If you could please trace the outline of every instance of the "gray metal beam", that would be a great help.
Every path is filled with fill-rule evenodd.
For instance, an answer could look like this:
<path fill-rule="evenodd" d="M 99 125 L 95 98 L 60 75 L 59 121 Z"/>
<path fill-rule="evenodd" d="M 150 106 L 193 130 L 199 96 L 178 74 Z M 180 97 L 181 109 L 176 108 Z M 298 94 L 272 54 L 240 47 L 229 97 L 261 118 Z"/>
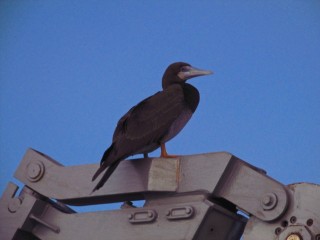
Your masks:
<path fill-rule="evenodd" d="M 90 180 L 98 165 L 94 164 L 65 167 L 49 157 L 30 148 L 24 157 L 15 174 L 16 178 L 37 192 L 43 195 L 71 205 L 83 205 L 122 201 L 143 199 L 150 193 L 160 196 L 167 193 L 183 194 L 200 191 L 214 198 L 223 198 L 231 202 L 244 211 L 266 221 L 274 220 L 284 212 L 288 204 L 288 199 L 285 187 L 281 184 L 265 175 L 263 171 L 243 161 L 229 153 L 223 152 L 184 156 L 174 159 L 148 158 L 122 162 L 103 188 L 91 194 L 93 188 L 95 184 Z M 269 197 L 275 198 L 272 207 L 261 206 L 260 202 Z"/>

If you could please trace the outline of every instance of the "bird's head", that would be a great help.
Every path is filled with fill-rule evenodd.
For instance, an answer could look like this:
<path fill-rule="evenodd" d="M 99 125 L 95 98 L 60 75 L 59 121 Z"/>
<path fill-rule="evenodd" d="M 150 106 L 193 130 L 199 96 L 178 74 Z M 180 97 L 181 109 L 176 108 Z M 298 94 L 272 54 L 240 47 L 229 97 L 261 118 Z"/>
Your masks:
<path fill-rule="evenodd" d="M 182 83 L 183 83 L 189 79 L 195 77 L 207 75 L 211 74 L 214 72 L 207 70 L 203 70 L 193 67 L 189 64 L 184 62 L 177 62 L 168 66 L 168 67 L 164 73 L 162 80 L 162 85 L 163 89 L 164 89 L 173 84 Z"/>

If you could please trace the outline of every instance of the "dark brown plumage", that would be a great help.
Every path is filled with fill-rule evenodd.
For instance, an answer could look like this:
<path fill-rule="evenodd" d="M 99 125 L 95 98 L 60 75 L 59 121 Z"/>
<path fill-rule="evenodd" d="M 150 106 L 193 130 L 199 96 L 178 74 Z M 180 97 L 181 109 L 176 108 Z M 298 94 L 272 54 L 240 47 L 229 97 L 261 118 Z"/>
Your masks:
<path fill-rule="evenodd" d="M 166 70 L 162 79 L 162 86 L 163 90 L 145 99 L 132 108 L 120 119 L 114 132 L 111 146 L 105 151 L 102 157 L 100 167 L 94 175 L 91 181 L 94 181 L 107 167 L 107 170 L 96 186 L 93 190 L 94 191 L 102 187 L 122 160 L 132 155 L 139 154 L 146 154 L 160 147 L 161 147 L 161 157 L 174 157 L 167 154 L 165 147 L 165 143 L 177 135 L 187 123 L 198 106 L 199 100 L 199 93 L 197 89 L 185 81 L 191 78 L 211 74 L 212 72 L 194 68 L 189 64 L 182 62 L 178 62 L 170 65 Z"/>

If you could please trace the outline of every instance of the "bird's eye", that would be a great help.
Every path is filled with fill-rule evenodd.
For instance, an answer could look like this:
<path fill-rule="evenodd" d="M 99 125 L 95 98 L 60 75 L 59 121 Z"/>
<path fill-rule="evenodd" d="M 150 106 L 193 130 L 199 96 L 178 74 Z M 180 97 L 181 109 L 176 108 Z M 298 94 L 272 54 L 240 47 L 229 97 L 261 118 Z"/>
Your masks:
<path fill-rule="evenodd" d="M 185 66 L 181 67 L 180 71 L 183 72 L 188 72 L 189 71 L 189 67 Z"/>

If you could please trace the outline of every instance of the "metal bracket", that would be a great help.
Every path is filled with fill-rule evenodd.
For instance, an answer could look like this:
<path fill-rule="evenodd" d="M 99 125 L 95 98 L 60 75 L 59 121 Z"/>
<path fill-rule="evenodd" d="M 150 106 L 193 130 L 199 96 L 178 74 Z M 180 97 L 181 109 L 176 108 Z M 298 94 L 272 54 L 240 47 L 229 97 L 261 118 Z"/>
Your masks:
<path fill-rule="evenodd" d="M 239 159 L 235 158 L 232 161 L 221 178 L 219 183 L 213 195 L 215 195 L 225 199 L 233 203 L 240 209 L 264 221 L 272 221 L 280 217 L 287 209 L 289 202 L 288 192 L 285 186 L 266 175 L 263 171 L 252 166 Z"/>

